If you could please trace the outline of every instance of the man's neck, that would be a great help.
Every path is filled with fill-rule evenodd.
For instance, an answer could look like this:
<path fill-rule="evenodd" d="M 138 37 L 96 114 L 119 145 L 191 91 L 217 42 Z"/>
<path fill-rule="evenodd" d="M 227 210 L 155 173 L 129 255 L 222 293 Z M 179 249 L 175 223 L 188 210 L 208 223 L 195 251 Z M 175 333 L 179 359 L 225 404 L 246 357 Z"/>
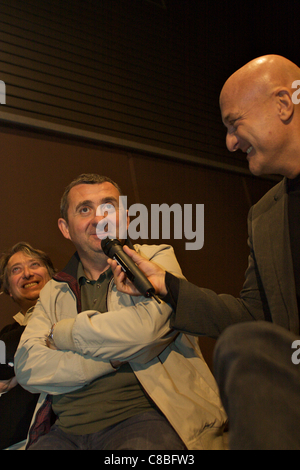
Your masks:
<path fill-rule="evenodd" d="M 81 262 L 82 262 L 83 268 L 86 275 L 89 280 L 98 280 L 101 274 L 107 270 L 110 267 L 107 262 L 107 256 L 102 253 L 95 253 L 92 259 L 91 256 L 86 256 L 86 254 L 79 254 Z"/>
<path fill-rule="evenodd" d="M 300 174 L 300 164 L 299 166 L 295 165 L 296 166 L 291 166 L 284 172 L 282 172 L 283 176 L 286 176 L 288 179 L 293 180 L 297 178 Z"/>
<path fill-rule="evenodd" d="M 294 140 L 294 145 L 291 143 L 290 147 L 285 150 L 283 158 L 281 162 L 282 167 L 282 171 L 278 173 L 292 180 L 296 178 L 300 175 L 300 145 L 298 145 L 298 140 Z"/>

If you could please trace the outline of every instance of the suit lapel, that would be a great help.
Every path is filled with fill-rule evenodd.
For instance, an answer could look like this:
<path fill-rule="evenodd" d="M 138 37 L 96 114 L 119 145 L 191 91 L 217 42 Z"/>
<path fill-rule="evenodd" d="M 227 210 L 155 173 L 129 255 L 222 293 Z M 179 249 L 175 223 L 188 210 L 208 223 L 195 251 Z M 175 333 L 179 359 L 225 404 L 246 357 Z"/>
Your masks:
<path fill-rule="evenodd" d="M 258 218 L 256 228 L 257 230 L 256 235 L 259 241 L 260 256 L 257 256 L 260 271 L 263 279 L 268 279 L 264 284 L 269 305 L 274 323 L 296 333 L 299 333 L 299 320 L 295 285 L 289 233 L 288 210 L 288 195 L 286 189 L 286 178 L 278 187 L 278 191 L 273 197 L 269 209 Z"/>

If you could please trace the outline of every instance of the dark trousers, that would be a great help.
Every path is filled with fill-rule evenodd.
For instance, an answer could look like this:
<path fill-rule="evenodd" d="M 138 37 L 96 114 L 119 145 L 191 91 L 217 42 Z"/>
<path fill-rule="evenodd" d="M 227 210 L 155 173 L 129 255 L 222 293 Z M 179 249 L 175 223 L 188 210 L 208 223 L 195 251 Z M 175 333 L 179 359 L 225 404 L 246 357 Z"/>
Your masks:
<path fill-rule="evenodd" d="M 221 398 L 229 418 L 229 431 L 230 449 L 235 450 L 263 450 L 300 449 L 300 365 L 294 364 L 292 360 L 300 358 L 300 350 L 297 356 L 297 349 L 292 349 L 293 342 L 300 339 L 299 337 L 276 325 L 265 322 L 254 322 L 238 324 L 228 328 L 221 336 L 217 343 L 214 358 L 214 371 L 220 390 Z"/>
<path fill-rule="evenodd" d="M 48 434 L 40 438 L 37 443 L 30 447 L 29 450 L 105 450 L 109 451 L 114 450 L 186 450 L 186 447 L 165 417 L 156 411 L 149 412 L 135 416 L 116 425 L 96 433 L 81 436 L 79 435 L 67 434 L 54 425 Z"/>

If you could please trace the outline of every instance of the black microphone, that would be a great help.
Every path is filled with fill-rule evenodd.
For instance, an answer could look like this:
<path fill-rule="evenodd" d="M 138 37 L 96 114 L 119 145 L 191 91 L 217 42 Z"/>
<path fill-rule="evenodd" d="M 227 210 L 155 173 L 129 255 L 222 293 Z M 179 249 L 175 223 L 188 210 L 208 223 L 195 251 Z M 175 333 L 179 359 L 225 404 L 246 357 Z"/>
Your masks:
<path fill-rule="evenodd" d="M 141 294 L 147 298 L 153 297 L 159 304 L 161 303 L 160 299 L 156 296 L 154 287 L 152 285 L 142 272 L 129 256 L 124 252 L 121 242 L 117 239 L 111 239 L 107 237 L 101 241 L 101 246 L 103 251 L 108 257 L 117 261 L 117 262 L 125 273 L 127 277 L 134 285 Z"/>

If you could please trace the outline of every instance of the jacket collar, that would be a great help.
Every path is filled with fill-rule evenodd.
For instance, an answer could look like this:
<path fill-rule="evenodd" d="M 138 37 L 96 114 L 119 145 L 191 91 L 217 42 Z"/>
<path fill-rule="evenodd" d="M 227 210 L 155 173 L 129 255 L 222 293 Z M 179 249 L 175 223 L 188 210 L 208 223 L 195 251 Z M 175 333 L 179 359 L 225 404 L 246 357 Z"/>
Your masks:
<path fill-rule="evenodd" d="M 277 190 L 275 194 L 274 195 L 274 201 L 276 202 L 280 199 L 286 194 L 288 193 L 288 180 L 285 176 L 282 181 L 276 187 Z"/>
<path fill-rule="evenodd" d="M 64 269 L 53 277 L 53 279 L 59 282 L 63 282 L 67 283 L 74 294 L 77 300 L 77 310 L 79 314 L 81 311 L 81 298 L 80 287 L 77 281 L 77 275 L 78 267 L 80 259 L 78 252 L 75 252 L 74 254 Z M 124 244 L 130 247 L 128 248 L 134 249 L 133 245 L 129 237 Z"/>
<path fill-rule="evenodd" d="M 272 200 L 268 199 L 268 203 L 262 212 L 257 218 L 254 223 L 254 229 L 256 233 L 256 239 L 261 243 L 254 245 L 254 250 L 261 274 L 263 278 L 268 278 L 268 288 L 266 291 L 268 298 L 275 298 L 271 293 L 279 291 L 281 297 L 276 297 L 277 302 L 269 306 L 272 312 L 272 318 L 275 323 L 293 332 L 299 332 L 299 320 L 294 279 L 293 265 L 290 244 L 288 213 L 288 204 L 287 181 L 285 177 L 281 183 L 274 188 Z"/>
<path fill-rule="evenodd" d="M 77 281 L 77 273 L 78 267 L 80 260 L 78 253 L 76 252 L 72 257 L 64 269 L 53 277 L 53 279 L 59 282 L 63 282 L 67 283 L 74 294 L 76 298 L 77 302 L 77 310 L 79 314 L 81 311 L 81 298 L 80 287 Z"/>

